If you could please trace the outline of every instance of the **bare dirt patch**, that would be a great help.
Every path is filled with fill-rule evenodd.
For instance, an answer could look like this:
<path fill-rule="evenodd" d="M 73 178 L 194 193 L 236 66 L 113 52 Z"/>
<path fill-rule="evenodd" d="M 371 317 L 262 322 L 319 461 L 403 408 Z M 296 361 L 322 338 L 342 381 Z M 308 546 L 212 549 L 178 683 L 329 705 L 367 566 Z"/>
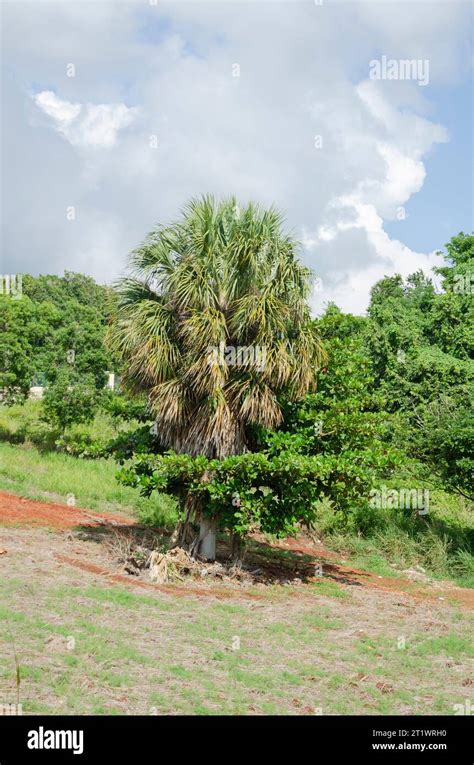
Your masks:
<path fill-rule="evenodd" d="M 76 526 L 97 526 L 107 522 L 113 526 L 135 524 L 136 520 L 120 514 L 94 513 L 93 511 L 71 506 L 28 499 L 0 491 L 0 526 L 10 526 L 43 527 L 62 529 L 72 528 Z"/>
<path fill-rule="evenodd" d="M 390 593 L 407 595 L 416 600 L 447 600 L 469 609 L 474 609 L 474 591 L 458 587 L 450 582 L 430 580 L 422 584 L 406 578 L 396 577 L 385 577 L 372 572 L 340 564 L 334 563 L 335 554 L 312 542 L 304 536 L 286 539 L 278 543 L 270 545 L 274 550 L 288 550 L 293 554 L 287 564 L 291 569 L 295 577 L 305 581 L 319 581 L 314 571 L 319 569 L 321 576 L 326 577 L 339 584 L 380 590 Z"/>
<path fill-rule="evenodd" d="M 122 574 L 118 574 L 101 566 L 96 565 L 88 561 L 75 558 L 68 556 L 55 553 L 54 558 L 61 563 L 65 563 L 69 565 L 90 573 L 96 574 L 111 582 L 116 583 L 135 586 L 159 592 L 163 592 L 175 596 L 184 596 L 195 595 L 199 597 L 213 597 L 219 599 L 226 599 L 234 597 L 247 598 L 254 600 L 258 599 L 257 595 L 242 591 L 226 589 L 226 590 L 215 587 L 210 588 L 196 587 L 189 584 L 185 586 L 181 586 L 174 584 L 159 584 L 145 581 Z"/>

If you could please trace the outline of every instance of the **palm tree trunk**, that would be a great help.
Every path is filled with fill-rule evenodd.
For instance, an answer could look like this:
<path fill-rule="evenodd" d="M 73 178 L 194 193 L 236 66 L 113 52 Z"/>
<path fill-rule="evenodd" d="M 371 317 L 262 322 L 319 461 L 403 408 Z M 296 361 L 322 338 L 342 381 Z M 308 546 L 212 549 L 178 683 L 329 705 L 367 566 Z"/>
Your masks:
<path fill-rule="evenodd" d="M 200 526 L 199 539 L 197 547 L 197 553 L 206 560 L 214 561 L 216 557 L 217 529 L 217 518 L 211 518 L 201 515 L 200 520 Z"/>

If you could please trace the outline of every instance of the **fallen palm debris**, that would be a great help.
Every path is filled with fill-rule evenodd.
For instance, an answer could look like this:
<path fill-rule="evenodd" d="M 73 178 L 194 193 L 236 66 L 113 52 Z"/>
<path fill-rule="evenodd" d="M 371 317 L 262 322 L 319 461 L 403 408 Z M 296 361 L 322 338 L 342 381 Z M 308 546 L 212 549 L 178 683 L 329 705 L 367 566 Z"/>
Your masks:
<path fill-rule="evenodd" d="M 215 578 L 223 580 L 236 580 L 244 584 L 252 584 L 255 580 L 255 575 L 259 574 L 259 570 L 250 571 L 245 568 L 242 563 L 229 562 L 228 564 L 216 561 L 208 562 L 191 556 L 183 549 L 178 547 L 162 553 L 155 550 L 151 554 L 147 563 L 151 580 L 158 583 L 164 583 L 170 581 L 184 581 L 185 577 L 198 578 Z"/>

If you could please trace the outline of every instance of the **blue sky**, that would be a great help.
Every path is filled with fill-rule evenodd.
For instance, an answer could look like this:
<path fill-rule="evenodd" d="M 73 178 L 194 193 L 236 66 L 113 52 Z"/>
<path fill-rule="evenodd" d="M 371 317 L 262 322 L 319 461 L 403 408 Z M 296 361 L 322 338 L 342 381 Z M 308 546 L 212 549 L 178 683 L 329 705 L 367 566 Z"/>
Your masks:
<path fill-rule="evenodd" d="M 427 175 L 421 191 L 413 195 L 407 207 L 407 218 L 403 221 L 387 222 L 385 227 L 390 236 L 403 237 L 403 241 L 412 249 L 427 251 L 443 247 L 452 235 L 462 230 L 468 232 L 473 230 L 473 190 L 474 184 L 472 168 L 474 125 L 473 120 L 473 80 L 467 77 L 463 82 L 451 87 L 435 89 L 431 97 L 435 106 L 435 116 L 447 128 L 450 139 L 448 143 L 438 145 L 425 159 Z"/>
<path fill-rule="evenodd" d="M 110 282 L 126 269 L 128 255 L 154 225 L 175 219 L 189 197 L 207 193 L 276 205 L 284 213 L 288 227 L 302 243 L 301 256 L 322 280 L 312 302 L 316 314 L 332 299 L 347 311 L 364 312 L 372 285 L 385 275 L 431 269 L 439 262 L 434 252 L 460 230 L 472 230 L 472 77 L 471 6 L 463 0 L 339 2 L 205 2 L 146 3 L 72 0 L 57 2 L 37 1 L 3 4 L 3 176 L 1 272 L 62 273 L 65 269 L 86 272 L 102 282 Z M 369 63 L 384 56 L 393 60 L 429 61 L 429 83 L 421 87 L 416 79 L 372 80 Z M 407 216 L 397 221 L 401 208 Z"/>

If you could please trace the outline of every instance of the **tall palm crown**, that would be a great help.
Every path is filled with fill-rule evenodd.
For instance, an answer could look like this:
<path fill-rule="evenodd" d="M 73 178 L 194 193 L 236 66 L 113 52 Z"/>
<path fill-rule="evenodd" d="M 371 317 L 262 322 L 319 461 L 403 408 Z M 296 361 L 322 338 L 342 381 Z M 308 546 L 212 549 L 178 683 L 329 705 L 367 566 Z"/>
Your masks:
<path fill-rule="evenodd" d="M 264 210 L 253 204 L 241 209 L 233 198 L 217 202 L 211 196 L 189 202 L 179 223 L 155 229 L 131 256 L 132 277 L 124 279 L 117 285 L 119 295 L 117 316 L 110 330 L 111 345 L 125 362 L 124 382 L 136 392 L 146 391 L 157 423 L 157 431 L 164 445 L 180 452 L 218 457 L 241 453 L 246 447 L 246 426 L 252 423 L 274 428 L 283 418 L 276 394 L 283 391 L 291 398 L 299 398 L 311 388 L 321 355 L 320 343 L 312 328 L 306 300 L 309 292 L 310 271 L 298 262 L 296 242 L 281 232 L 282 218 L 274 209 Z M 228 348 L 237 350 L 236 363 L 229 364 Z"/>

